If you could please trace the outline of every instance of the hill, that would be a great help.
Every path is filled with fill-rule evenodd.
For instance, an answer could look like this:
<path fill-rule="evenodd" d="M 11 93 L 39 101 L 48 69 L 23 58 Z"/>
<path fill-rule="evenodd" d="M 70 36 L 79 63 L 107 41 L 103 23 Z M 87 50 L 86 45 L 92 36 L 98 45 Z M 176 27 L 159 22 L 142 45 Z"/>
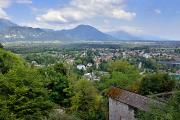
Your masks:
<path fill-rule="evenodd" d="M 107 33 L 114 37 L 121 40 L 142 40 L 142 38 L 140 37 L 138 37 L 129 33 L 122 31 L 115 31 Z"/>
<path fill-rule="evenodd" d="M 2 27 L 1 26 L 0 33 L 0 40 L 1 42 L 10 41 L 53 41 L 57 40 L 58 41 L 69 42 L 88 41 L 107 41 L 116 40 L 116 38 L 104 33 L 93 27 L 88 25 L 80 25 L 73 29 L 65 30 L 53 31 L 55 30 L 49 30 L 37 28 L 27 27 L 23 26 L 19 26 L 13 23 L 8 20 L 2 19 L 0 19 L 0 23 Z"/>

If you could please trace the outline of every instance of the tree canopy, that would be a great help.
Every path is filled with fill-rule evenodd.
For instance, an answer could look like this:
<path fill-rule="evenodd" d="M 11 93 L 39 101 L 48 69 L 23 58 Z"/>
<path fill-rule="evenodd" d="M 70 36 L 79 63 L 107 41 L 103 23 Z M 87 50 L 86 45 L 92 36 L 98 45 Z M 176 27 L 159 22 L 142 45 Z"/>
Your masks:
<path fill-rule="evenodd" d="M 44 82 L 43 77 L 39 74 L 38 70 L 30 68 L 24 61 L 23 59 L 18 56 L 6 51 L 2 50 L 0 50 L 1 69 L 0 78 L 0 119 L 4 120 L 19 119 L 41 119 L 45 116 L 47 116 L 48 111 L 52 109 L 53 105 L 53 104 L 48 98 L 48 92 L 44 87 Z"/>
<path fill-rule="evenodd" d="M 142 80 L 140 84 L 140 89 L 139 91 L 142 95 L 146 95 L 160 93 L 165 92 L 172 91 L 175 86 L 175 82 L 173 79 L 172 81 L 168 74 L 160 73 L 156 73 L 154 74 L 150 74 L 145 76 Z"/>
<path fill-rule="evenodd" d="M 0 42 L 0 48 L 3 48 L 4 47 Z"/>
<path fill-rule="evenodd" d="M 109 73 L 110 71 L 110 76 L 108 76 L 102 77 L 102 78 L 100 82 L 99 87 L 101 90 L 106 89 L 107 89 L 112 86 L 126 88 L 131 88 L 131 87 L 134 83 L 140 79 L 139 71 L 132 65 L 131 65 L 126 61 L 121 61 L 117 60 L 119 61 L 113 61 L 109 64 L 108 69 Z"/>

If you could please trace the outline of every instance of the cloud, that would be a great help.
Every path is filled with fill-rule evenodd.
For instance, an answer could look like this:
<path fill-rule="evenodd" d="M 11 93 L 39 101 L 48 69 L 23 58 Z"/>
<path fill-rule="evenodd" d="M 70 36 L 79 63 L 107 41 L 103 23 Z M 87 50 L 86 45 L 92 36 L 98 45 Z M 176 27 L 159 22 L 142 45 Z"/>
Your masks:
<path fill-rule="evenodd" d="M 1 8 L 0 9 L 0 18 L 8 19 L 9 18 L 5 11 Z"/>
<path fill-rule="evenodd" d="M 101 26 L 100 24 L 99 29 L 104 32 L 120 31 L 124 31 L 131 34 L 143 34 L 144 33 L 144 29 L 141 27 L 136 26 L 122 25 L 121 26 L 114 24 L 108 25 L 111 23 L 109 23 L 106 25 Z"/>
<path fill-rule="evenodd" d="M 157 14 L 161 14 L 163 12 L 159 9 L 155 9 L 154 12 Z"/>
<path fill-rule="evenodd" d="M 32 0 L 16 0 L 16 3 L 23 4 L 32 4 Z"/>
<path fill-rule="evenodd" d="M 59 30 L 66 29 L 70 29 L 74 28 L 79 25 L 78 23 L 74 24 L 68 24 L 70 23 L 65 24 L 67 23 L 63 24 L 51 24 L 44 22 L 40 22 L 37 21 L 33 22 L 27 22 L 19 24 L 22 26 L 27 26 L 35 28 L 41 28 L 48 29 Z"/>
<path fill-rule="evenodd" d="M 6 12 L 5 9 L 9 7 L 11 7 L 9 6 L 13 3 L 24 4 L 31 4 L 32 2 L 32 0 L 0 0 L 0 18 L 9 19 L 9 17 Z"/>
<path fill-rule="evenodd" d="M 9 18 L 7 14 L 4 9 L 9 7 L 11 3 L 11 1 L 9 0 L 0 0 L 0 18 L 8 19 Z"/>
<path fill-rule="evenodd" d="M 123 26 L 121 27 L 120 28 L 120 29 L 129 33 L 134 34 L 140 34 L 144 32 L 143 28 L 134 26 Z"/>
<path fill-rule="evenodd" d="M 136 13 L 132 12 L 125 11 L 124 8 L 124 0 L 71 0 L 69 4 L 61 8 L 57 9 L 51 9 L 47 11 L 44 14 L 37 17 L 36 20 L 41 21 L 50 22 L 69 23 L 73 22 L 77 22 L 92 18 L 101 17 L 111 18 L 121 20 L 132 20 L 136 15 Z"/>
<path fill-rule="evenodd" d="M 36 18 L 38 21 L 42 21 L 55 22 L 67 23 L 69 22 L 78 21 L 83 19 L 87 17 L 87 14 L 81 11 L 82 10 L 77 10 L 74 12 L 72 11 L 75 11 L 71 8 L 65 8 L 60 11 L 54 10 L 50 10 L 45 14 L 41 16 Z"/>
<path fill-rule="evenodd" d="M 0 0 L 0 8 L 6 8 L 10 6 L 11 2 L 10 0 Z"/>

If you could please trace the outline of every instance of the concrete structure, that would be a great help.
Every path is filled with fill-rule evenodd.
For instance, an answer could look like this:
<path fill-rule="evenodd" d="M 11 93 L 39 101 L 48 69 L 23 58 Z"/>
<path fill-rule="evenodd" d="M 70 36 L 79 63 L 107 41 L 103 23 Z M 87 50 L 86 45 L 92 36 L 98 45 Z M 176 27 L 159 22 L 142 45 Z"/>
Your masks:
<path fill-rule="evenodd" d="M 160 107 L 163 103 L 160 102 L 149 98 L 135 93 L 133 92 L 128 91 L 120 88 L 117 88 L 113 87 L 113 89 L 112 87 L 108 93 L 109 99 L 109 120 L 135 120 L 134 113 L 134 108 L 136 108 L 144 111 L 148 111 L 150 106 L 154 105 L 152 106 Z"/>

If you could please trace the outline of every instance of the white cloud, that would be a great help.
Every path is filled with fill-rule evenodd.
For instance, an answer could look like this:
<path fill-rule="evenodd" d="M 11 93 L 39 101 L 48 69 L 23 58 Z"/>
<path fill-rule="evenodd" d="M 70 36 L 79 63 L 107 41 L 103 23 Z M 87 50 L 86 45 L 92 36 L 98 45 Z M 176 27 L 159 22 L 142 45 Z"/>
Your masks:
<path fill-rule="evenodd" d="M 9 7 L 11 7 L 9 6 L 13 3 L 24 4 L 31 4 L 32 2 L 32 0 L 0 0 L 0 18 L 9 19 L 9 17 L 6 12 L 5 9 Z"/>
<path fill-rule="evenodd" d="M 49 29 L 58 30 L 67 29 L 71 29 L 77 26 L 78 25 L 80 25 L 78 23 L 74 24 L 68 24 L 70 23 L 64 24 L 51 24 L 44 22 L 39 22 L 35 21 L 37 22 L 29 22 L 19 24 L 22 26 L 27 26 L 35 28 L 40 28 Z"/>
<path fill-rule="evenodd" d="M 1 8 L 0 9 L 0 18 L 8 19 L 9 18 L 5 11 Z"/>
<path fill-rule="evenodd" d="M 10 0 L 0 0 L 0 8 L 6 8 L 10 6 L 11 2 Z"/>
<path fill-rule="evenodd" d="M 129 12 L 125 12 L 124 10 L 119 10 L 115 9 L 112 11 L 112 15 L 116 18 L 121 19 L 125 19 L 130 20 L 136 16 L 136 13 L 132 12 L 133 13 Z"/>
<path fill-rule="evenodd" d="M 159 9 L 155 9 L 154 12 L 157 14 L 161 14 L 163 12 Z"/>
<path fill-rule="evenodd" d="M 131 26 L 122 26 L 120 29 L 129 33 L 134 34 L 140 34 L 144 32 L 144 31 L 141 27 Z"/>
<path fill-rule="evenodd" d="M 131 20 L 132 19 L 136 16 L 136 13 L 132 12 L 128 12 L 123 9 L 124 5 L 124 0 L 71 0 L 71 2 L 66 6 L 62 8 L 58 9 L 54 9 L 48 10 L 45 14 L 41 15 L 36 18 L 38 21 L 53 22 L 65 23 L 76 22 L 91 18 L 100 17 L 112 18 L 117 19 Z"/>
<path fill-rule="evenodd" d="M 108 25 L 111 23 L 108 23 L 106 27 L 106 25 L 102 26 L 99 26 L 99 29 L 104 32 L 120 31 L 124 31 L 131 34 L 143 34 L 144 33 L 144 29 L 141 27 L 135 26 L 121 25 L 122 26 L 116 25 L 112 25 L 114 24 Z"/>
<path fill-rule="evenodd" d="M 23 4 L 32 4 L 32 0 L 16 0 L 16 3 Z"/>
<path fill-rule="evenodd" d="M 42 21 L 55 22 L 60 22 L 65 23 L 69 22 L 82 20 L 83 18 L 88 17 L 85 15 L 88 15 L 80 10 L 75 10 L 77 11 L 73 12 L 74 10 L 71 8 L 63 8 L 65 9 L 61 9 L 61 11 L 54 10 L 50 10 L 45 14 L 41 16 L 36 18 L 38 21 Z M 72 21 L 69 21 L 70 20 Z"/>
<path fill-rule="evenodd" d="M 11 3 L 11 1 L 9 0 L 0 0 L 0 18 L 3 18 L 8 19 L 9 18 L 7 14 L 4 9 L 9 7 Z"/>

